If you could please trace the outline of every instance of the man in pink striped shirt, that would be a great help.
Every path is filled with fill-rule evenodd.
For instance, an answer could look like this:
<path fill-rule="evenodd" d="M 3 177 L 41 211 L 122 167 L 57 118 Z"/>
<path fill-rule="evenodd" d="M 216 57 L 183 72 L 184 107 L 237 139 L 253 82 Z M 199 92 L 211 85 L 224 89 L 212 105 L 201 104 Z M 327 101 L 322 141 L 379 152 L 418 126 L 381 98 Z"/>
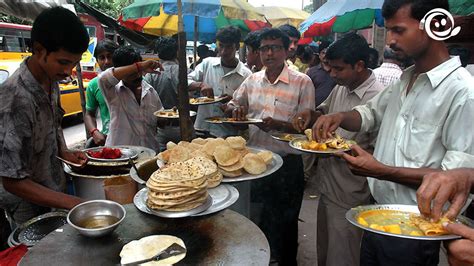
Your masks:
<path fill-rule="evenodd" d="M 272 256 L 278 261 L 279 265 L 296 265 L 298 219 L 304 188 L 304 178 L 301 154 L 289 147 L 287 143 L 274 140 L 268 132 L 270 130 L 278 130 L 286 132 L 293 131 L 291 124 L 292 119 L 296 114 L 307 108 L 314 108 L 315 103 L 314 88 L 312 81 L 307 75 L 289 69 L 285 62 L 287 56 L 289 44 L 289 37 L 281 30 L 272 28 L 262 30 L 259 50 L 264 69 L 248 77 L 235 92 L 232 101 L 228 103 L 227 113 L 238 119 L 252 118 L 263 119 L 264 123 L 258 126 L 250 125 L 248 145 L 259 147 L 278 153 L 283 157 L 284 164 L 276 173 L 258 180 L 252 181 L 252 201 L 256 203 L 262 203 L 263 207 L 258 224 L 269 240 Z"/>

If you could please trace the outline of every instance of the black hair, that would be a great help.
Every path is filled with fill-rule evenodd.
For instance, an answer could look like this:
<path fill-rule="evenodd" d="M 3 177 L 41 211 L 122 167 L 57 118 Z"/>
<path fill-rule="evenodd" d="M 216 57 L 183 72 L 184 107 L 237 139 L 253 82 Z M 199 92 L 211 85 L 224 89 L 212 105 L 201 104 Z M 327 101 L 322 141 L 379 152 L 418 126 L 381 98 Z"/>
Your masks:
<path fill-rule="evenodd" d="M 129 65 L 133 64 L 133 63 L 142 61 L 142 58 L 139 52 L 135 50 L 132 46 L 128 45 L 129 46 L 122 46 L 120 47 L 113 53 L 112 60 L 114 67 L 128 66 Z"/>
<path fill-rule="evenodd" d="M 471 55 L 470 51 L 467 49 L 458 45 L 452 45 L 448 47 L 449 54 L 455 56 L 459 56 L 461 63 L 461 64 L 463 67 L 467 66 L 468 63 L 470 59 Z"/>
<path fill-rule="evenodd" d="M 299 39 L 300 37 L 301 36 L 299 31 L 293 26 L 289 24 L 285 24 L 277 28 L 284 32 L 290 37 L 297 38 Z"/>
<path fill-rule="evenodd" d="M 290 41 L 288 35 L 284 32 L 278 28 L 263 28 L 260 33 L 260 40 L 262 40 L 273 39 L 271 40 L 281 39 L 285 50 L 288 50 Z"/>
<path fill-rule="evenodd" d="M 31 32 L 31 43 L 37 42 L 43 46 L 48 52 L 55 52 L 61 49 L 74 54 L 82 54 L 88 48 L 89 42 L 89 36 L 85 27 L 78 17 L 71 11 L 62 7 L 54 7 L 45 10 L 38 15 L 33 24 Z"/>
<path fill-rule="evenodd" d="M 320 52 L 327 48 L 331 45 L 331 42 L 330 42 L 326 40 L 322 40 L 321 42 L 320 40 L 320 43 L 318 47 L 318 51 Z"/>
<path fill-rule="evenodd" d="M 369 53 L 367 65 L 368 68 L 374 69 L 378 67 L 379 55 L 378 51 L 374 48 L 373 47 L 369 47 Z"/>
<path fill-rule="evenodd" d="M 98 42 L 94 52 L 94 57 L 96 57 L 97 58 L 99 54 L 105 51 L 109 52 L 109 53 L 113 54 L 115 50 L 119 47 L 118 44 L 117 44 L 111 40 L 107 39 L 103 40 Z"/>
<path fill-rule="evenodd" d="M 156 46 L 155 50 L 156 50 L 160 59 L 167 60 L 172 60 L 177 58 L 178 45 L 175 39 L 170 37 L 162 37 L 156 42 Z"/>
<path fill-rule="evenodd" d="M 449 5 L 448 0 L 385 0 L 382 7 L 382 15 L 385 19 L 389 19 L 393 17 L 399 9 L 407 5 L 411 5 L 411 17 L 415 19 L 420 21 L 429 11 L 435 8 L 442 8 L 449 11 Z"/>
<path fill-rule="evenodd" d="M 369 47 L 366 40 L 361 36 L 357 34 L 353 33 L 349 33 L 344 36 L 340 39 L 336 41 L 328 47 L 326 54 L 326 59 L 330 60 L 334 60 L 341 59 L 347 64 L 354 66 L 358 61 L 363 61 L 366 67 L 368 67 Z"/>
<path fill-rule="evenodd" d="M 244 40 L 245 45 L 249 46 L 253 49 L 251 50 L 257 51 L 260 46 L 260 31 L 253 31 L 248 33 Z"/>
<path fill-rule="evenodd" d="M 230 43 L 239 45 L 241 38 L 241 33 L 240 29 L 234 26 L 227 26 L 218 30 L 216 34 L 216 38 L 219 42 L 223 43 L 227 43 L 230 44 Z"/>
<path fill-rule="evenodd" d="M 399 60 L 394 52 L 391 48 L 387 47 L 384 48 L 384 53 L 383 55 L 384 59 L 394 60 L 398 60 L 399 62 Z"/>
<path fill-rule="evenodd" d="M 208 46 L 204 44 L 197 46 L 196 51 L 197 49 L 197 54 L 200 58 L 203 57 L 207 56 L 209 54 L 209 50 L 210 51 Z"/>

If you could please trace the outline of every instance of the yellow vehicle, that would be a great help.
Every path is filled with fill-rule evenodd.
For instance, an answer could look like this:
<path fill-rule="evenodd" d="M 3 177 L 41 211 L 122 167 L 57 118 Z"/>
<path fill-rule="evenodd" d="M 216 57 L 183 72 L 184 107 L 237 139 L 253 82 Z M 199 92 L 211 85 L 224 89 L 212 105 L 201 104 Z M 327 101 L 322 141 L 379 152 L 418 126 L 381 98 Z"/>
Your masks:
<path fill-rule="evenodd" d="M 31 26 L 6 23 L 0 23 L 0 84 L 19 67 L 24 58 L 30 56 L 31 46 L 30 36 L 31 30 Z M 61 84 L 60 87 L 61 98 L 60 99 L 62 108 L 65 110 L 65 116 L 77 114 L 82 112 L 78 83 L 71 83 L 66 84 Z M 89 80 L 84 80 L 84 88 L 86 88 Z"/>

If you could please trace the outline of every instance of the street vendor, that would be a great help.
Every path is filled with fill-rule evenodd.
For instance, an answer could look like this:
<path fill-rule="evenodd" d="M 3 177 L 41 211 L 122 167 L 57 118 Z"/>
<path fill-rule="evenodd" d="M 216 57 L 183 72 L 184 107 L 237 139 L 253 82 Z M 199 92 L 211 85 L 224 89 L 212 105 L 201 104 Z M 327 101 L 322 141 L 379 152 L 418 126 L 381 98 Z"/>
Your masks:
<path fill-rule="evenodd" d="M 153 112 L 163 109 L 161 101 L 155 89 L 143 79 L 143 74 L 150 73 L 158 73 L 158 69 L 163 67 L 159 62 L 152 60 L 143 61 L 140 53 L 130 46 L 124 46 L 117 49 L 114 53 L 112 59 L 114 67 L 103 72 L 99 77 L 99 88 L 100 88 L 109 108 L 111 122 L 109 128 L 109 134 L 105 142 L 106 146 L 129 145 L 141 146 L 146 147 L 158 152 L 160 147 L 157 138 L 158 119 Z"/>
<path fill-rule="evenodd" d="M 371 177 L 367 180 L 372 194 L 377 204 L 401 204 L 416 205 L 416 189 L 421 183 L 423 176 L 433 172 L 462 167 L 472 167 L 474 163 L 474 125 L 471 121 L 474 110 L 474 81 L 472 76 L 462 67 L 458 57 L 450 58 L 445 42 L 432 39 L 423 28 L 439 25 L 439 21 L 425 22 L 422 18 L 435 8 L 449 9 L 448 1 L 414 0 L 385 0 L 382 9 L 387 31 L 387 42 L 398 56 L 414 58 L 415 64 L 404 71 L 399 81 L 393 83 L 366 104 L 354 107 L 352 111 L 320 116 L 313 127 L 314 139 L 321 140 L 327 138 L 340 126 L 345 130 L 357 132 L 378 132 L 373 155 L 356 145 L 352 147 L 353 156 L 348 154 L 341 154 L 355 174 Z M 361 265 L 438 265 L 440 241 L 422 241 L 397 238 L 365 232 L 363 238 L 361 248 Z"/>
<path fill-rule="evenodd" d="M 301 155 L 284 143 L 273 139 L 267 131 L 274 129 L 285 131 L 292 130 L 291 119 L 297 113 L 310 108 L 314 109 L 314 87 L 309 77 L 296 71 L 289 69 L 285 63 L 290 42 L 288 35 L 278 29 L 265 28 L 260 33 L 260 45 L 259 49 L 264 69 L 248 77 L 233 95 L 233 99 L 228 104 L 226 112 L 235 118 L 241 120 L 248 118 L 263 119 L 264 123 L 258 127 L 254 125 L 249 125 L 249 136 L 248 145 L 259 147 L 272 151 L 281 155 L 283 159 L 283 166 L 275 173 L 264 178 L 252 181 L 252 201 L 263 204 L 259 226 L 269 240 L 272 256 L 282 265 L 296 265 L 298 230 L 298 218 L 302 202 L 304 183 L 303 165 Z"/>
<path fill-rule="evenodd" d="M 80 164 L 86 163 L 87 158 L 84 153 L 67 149 L 61 127 L 61 122 L 64 112 L 60 106 L 60 91 L 58 85 L 58 81 L 70 76 L 73 68 L 80 60 L 89 43 L 89 37 L 86 29 L 77 16 L 69 10 L 59 7 L 44 10 L 34 21 L 31 33 L 31 39 L 33 50 L 33 54 L 22 62 L 19 69 L 0 86 L 0 175 L 2 182 L 0 189 L 0 207 L 6 211 L 14 224 L 19 225 L 36 216 L 48 211 L 49 208 L 71 209 L 82 201 L 79 197 L 64 194 L 66 181 L 62 168 L 62 164 L 55 156 L 59 156 L 69 161 Z"/>
<path fill-rule="evenodd" d="M 240 46 L 241 32 L 236 26 L 228 26 L 220 29 L 216 35 L 218 49 L 220 57 L 210 57 L 203 60 L 188 76 L 189 89 L 195 91 L 199 91 L 202 96 L 212 97 L 217 96 L 226 96 L 230 99 L 234 92 L 240 85 L 252 72 L 236 57 L 236 52 Z M 195 129 L 215 137 L 225 137 L 237 134 L 237 130 L 230 125 L 212 124 L 205 122 L 206 118 L 214 116 L 223 116 L 220 102 L 215 104 L 203 105 L 199 106 L 195 123 L 194 125 Z"/>

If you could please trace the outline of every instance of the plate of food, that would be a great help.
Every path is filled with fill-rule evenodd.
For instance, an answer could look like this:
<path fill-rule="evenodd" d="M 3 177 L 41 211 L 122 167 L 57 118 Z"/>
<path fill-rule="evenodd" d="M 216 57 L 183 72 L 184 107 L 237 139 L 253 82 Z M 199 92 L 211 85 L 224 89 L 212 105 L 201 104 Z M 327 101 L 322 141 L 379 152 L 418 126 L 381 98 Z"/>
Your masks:
<path fill-rule="evenodd" d="M 473 228 L 473 222 L 469 219 L 460 215 L 455 221 L 451 221 L 446 218 L 442 218 L 436 223 L 430 221 L 422 217 L 419 212 L 417 205 L 405 205 L 387 204 L 385 205 L 370 205 L 360 206 L 350 209 L 346 214 L 346 219 L 354 225 L 364 230 L 379 234 L 409 239 L 426 240 L 449 240 L 462 238 L 461 236 L 450 234 L 446 231 L 442 225 L 443 222 L 462 223 Z"/>
<path fill-rule="evenodd" d="M 351 150 L 351 146 L 357 142 L 351 140 L 347 140 L 335 133 L 333 138 L 328 139 L 323 142 L 318 142 L 312 139 L 312 129 L 308 129 L 304 131 L 306 136 L 304 137 L 294 139 L 289 142 L 290 147 L 301 151 L 318 154 L 332 154 L 340 152 L 345 152 Z"/>
<path fill-rule="evenodd" d="M 173 108 L 174 109 L 167 109 L 161 110 L 154 112 L 154 115 L 160 118 L 177 119 L 179 118 L 179 112 L 177 109 Z M 190 115 L 191 117 L 196 116 L 197 113 L 194 111 L 190 111 Z"/>
<path fill-rule="evenodd" d="M 192 98 L 191 97 L 189 101 L 191 105 L 203 105 L 212 104 L 223 101 L 223 100 L 227 98 L 224 96 L 220 96 L 208 97 L 204 96 L 202 97 Z"/>
<path fill-rule="evenodd" d="M 288 133 L 276 131 L 272 131 L 268 133 L 271 135 L 272 139 L 273 138 L 280 141 L 289 142 L 295 139 L 300 139 L 305 137 L 305 135 L 301 134 Z"/>
<path fill-rule="evenodd" d="M 106 162 L 125 162 L 131 159 L 135 159 L 138 157 L 138 153 L 136 150 L 127 148 L 119 147 L 95 147 L 93 148 L 85 149 L 83 150 L 86 154 L 89 160 L 93 161 Z"/>
<path fill-rule="evenodd" d="M 205 119 L 206 122 L 214 124 L 220 124 L 224 123 L 231 124 L 256 124 L 263 123 L 263 120 L 261 119 L 248 118 L 245 120 L 238 120 L 234 118 L 224 117 L 210 117 Z"/>

